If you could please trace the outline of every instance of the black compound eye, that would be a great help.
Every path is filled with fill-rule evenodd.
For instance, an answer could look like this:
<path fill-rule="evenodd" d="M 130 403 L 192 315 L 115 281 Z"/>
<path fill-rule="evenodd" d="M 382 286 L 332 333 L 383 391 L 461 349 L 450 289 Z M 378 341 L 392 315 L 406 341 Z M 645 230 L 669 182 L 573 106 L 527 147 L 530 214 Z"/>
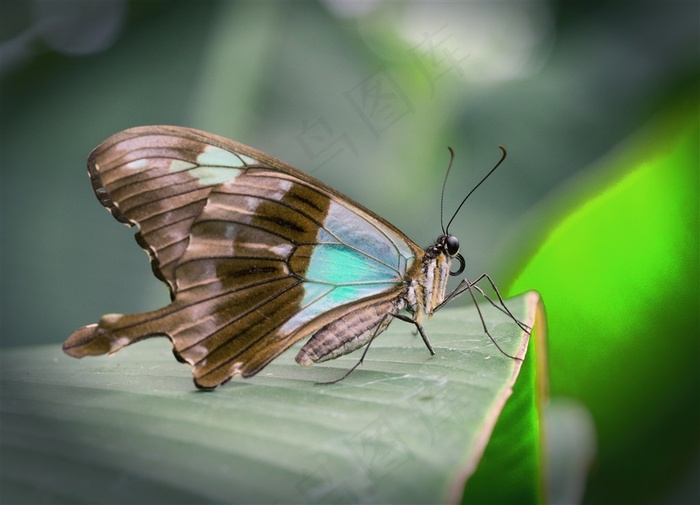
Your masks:
<path fill-rule="evenodd" d="M 449 235 L 445 240 L 445 248 L 447 253 L 453 258 L 459 251 L 459 240 L 455 236 Z"/>

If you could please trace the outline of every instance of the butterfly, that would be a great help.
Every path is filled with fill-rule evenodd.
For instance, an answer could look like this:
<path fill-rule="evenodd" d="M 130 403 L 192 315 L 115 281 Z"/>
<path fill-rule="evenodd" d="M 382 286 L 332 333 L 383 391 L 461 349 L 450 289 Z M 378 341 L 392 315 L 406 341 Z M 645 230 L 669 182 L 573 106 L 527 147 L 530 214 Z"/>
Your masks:
<path fill-rule="evenodd" d="M 171 340 L 176 359 L 191 365 L 196 387 L 212 389 L 237 376 L 252 377 L 298 340 L 310 337 L 297 354 L 296 361 L 305 366 L 332 359 L 367 345 L 396 318 L 413 324 L 431 353 L 435 353 L 423 328 L 423 320 L 457 296 L 475 289 L 527 331 L 509 311 L 497 291 L 499 303 L 493 301 L 475 284 L 483 279 L 496 286 L 485 273 L 474 282 L 463 279 L 455 290 L 446 295 L 448 277 L 462 274 L 466 265 L 457 238 L 447 232 L 450 222 L 435 242 L 423 250 L 390 223 L 317 179 L 260 151 L 210 133 L 176 126 L 150 126 L 127 129 L 108 138 L 89 155 L 88 171 L 96 197 L 118 221 L 137 228 L 136 241 L 149 254 L 154 275 L 169 286 L 172 303 L 157 310 L 136 314 L 106 314 L 96 323 L 78 329 L 65 342 L 62 349 L 71 356 L 80 357 L 112 353 L 141 339 L 165 335 Z"/>

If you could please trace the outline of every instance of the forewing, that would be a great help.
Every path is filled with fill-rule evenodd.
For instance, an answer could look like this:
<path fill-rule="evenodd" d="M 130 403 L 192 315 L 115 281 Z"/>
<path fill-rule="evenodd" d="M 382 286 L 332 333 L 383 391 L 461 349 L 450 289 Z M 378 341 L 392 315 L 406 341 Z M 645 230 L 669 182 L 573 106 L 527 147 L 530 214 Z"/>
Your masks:
<path fill-rule="evenodd" d="M 111 137 L 92 152 L 88 160 L 88 170 L 94 190 L 99 200 L 120 222 L 138 226 L 137 241 L 150 255 L 154 274 L 169 285 L 173 297 L 177 291 L 174 272 L 180 258 L 187 248 L 192 224 L 201 213 L 213 188 L 225 181 L 236 177 L 244 169 L 257 161 L 246 156 L 243 149 L 237 149 L 238 145 L 224 138 L 185 128 L 164 126 L 130 128 Z"/>

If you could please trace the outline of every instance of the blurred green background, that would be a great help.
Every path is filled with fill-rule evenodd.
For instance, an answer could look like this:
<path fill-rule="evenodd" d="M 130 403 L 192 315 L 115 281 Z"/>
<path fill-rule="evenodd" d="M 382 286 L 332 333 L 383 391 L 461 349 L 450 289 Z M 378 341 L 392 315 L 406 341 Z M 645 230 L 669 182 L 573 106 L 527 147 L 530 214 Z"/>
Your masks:
<path fill-rule="evenodd" d="M 700 9 L 696 1 L 365 2 L 113 1 L 3 1 L 0 19 L 2 250 L 2 347 L 61 342 L 74 330 L 108 312 L 139 312 L 166 304 L 168 291 L 153 278 L 145 255 L 133 241 L 133 231 L 117 223 L 96 201 L 84 170 L 90 150 L 112 133 L 140 124 L 178 124 L 207 130 L 259 148 L 315 175 L 385 217 L 423 246 L 440 233 L 440 191 L 451 145 L 457 156 L 445 196 L 447 216 L 499 157 L 498 144 L 508 147 L 508 160 L 468 202 L 449 230 L 460 238 L 470 278 L 486 271 L 513 293 L 533 288 L 542 292 L 550 321 L 552 395 L 573 398 L 589 411 L 598 436 L 597 453 L 582 500 L 587 503 L 684 503 L 699 499 L 700 333 L 698 298 L 698 100 Z M 605 202 L 591 211 L 590 202 Z"/>

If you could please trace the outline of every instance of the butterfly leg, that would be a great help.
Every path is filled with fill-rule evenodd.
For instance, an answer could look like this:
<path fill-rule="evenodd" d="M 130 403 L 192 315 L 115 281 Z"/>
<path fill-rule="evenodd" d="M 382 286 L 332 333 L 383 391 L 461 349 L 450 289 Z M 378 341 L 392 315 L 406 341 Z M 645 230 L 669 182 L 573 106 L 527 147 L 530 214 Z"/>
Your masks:
<path fill-rule="evenodd" d="M 522 361 L 522 359 L 511 355 L 503 350 L 488 330 L 482 313 L 472 288 L 476 290 L 490 302 L 493 306 L 509 316 L 522 330 L 528 333 L 530 332 L 529 327 L 520 322 L 510 311 L 507 307 L 495 284 L 487 274 L 483 274 L 472 282 L 467 279 L 463 279 L 455 290 L 445 297 L 442 303 L 437 306 L 433 311 L 437 311 L 450 301 L 467 292 L 471 297 L 482 324 L 483 331 L 502 354 L 512 359 Z M 477 284 L 477 283 L 486 278 L 496 293 L 500 303 L 500 305 L 491 300 Z"/>
<path fill-rule="evenodd" d="M 428 349 L 431 355 L 436 355 L 422 325 L 419 322 L 412 318 L 401 314 L 392 314 L 392 317 L 410 323 L 414 325 L 417 331 L 421 336 L 425 345 Z"/>
<path fill-rule="evenodd" d="M 524 331 L 529 334 L 531 330 L 531 327 L 517 319 L 508 308 L 498 289 L 489 275 L 484 273 L 474 281 L 470 281 L 464 278 L 457 287 L 449 294 L 445 298 L 434 310 L 434 312 L 438 310 L 454 299 L 462 295 L 468 291 L 471 293 L 471 288 L 476 289 L 492 306 L 508 316 Z M 483 279 L 486 279 L 498 297 L 499 303 L 497 303 L 488 296 L 477 284 Z"/>
<path fill-rule="evenodd" d="M 492 342 L 498 349 L 501 353 L 510 358 L 515 360 L 522 361 L 522 359 L 518 357 L 511 355 L 503 350 L 497 342 L 493 337 L 488 330 L 483 316 L 480 308 L 472 290 L 471 291 L 472 284 L 468 284 L 467 289 L 473 301 L 479 315 L 482 325 L 483 330 Z M 509 311 L 508 312 L 514 320 L 514 321 L 519 322 Z"/>
<path fill-rule="evenodd" d="M 492 280 L 488 274 L 484 273 L 471 283 L 474 288 L 478 290 L 481 295 L 493 306 L 509 316 L 522 330 L 529 334 L 532 328 L 519 320 L 511 313 L 506 304 L 493 280 Z M 482 279 L 486 279 L 498 297 L 499 303 L 497 304 L 477 285 Z"/>

